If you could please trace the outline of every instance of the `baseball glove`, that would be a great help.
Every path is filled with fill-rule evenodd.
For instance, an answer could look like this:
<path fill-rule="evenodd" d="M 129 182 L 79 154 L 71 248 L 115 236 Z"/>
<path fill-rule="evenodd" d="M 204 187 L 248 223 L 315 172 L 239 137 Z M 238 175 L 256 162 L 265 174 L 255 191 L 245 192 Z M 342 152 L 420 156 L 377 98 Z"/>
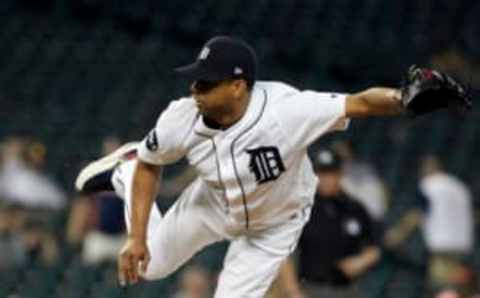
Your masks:
<path fill-rule="evenodd" d="M 444 73 L 432 69 L 422 68 L 412 65 L 407 72 L 406 77 L 401 87 L 402 95 L 401 101 L 408 114 L 413 117 L 425 114 L 437 110 L 446 108 L 457 111 L 463 114 L 471 108 L 472 104 L 470 94 L 465 89 L 463 85 Z"/>

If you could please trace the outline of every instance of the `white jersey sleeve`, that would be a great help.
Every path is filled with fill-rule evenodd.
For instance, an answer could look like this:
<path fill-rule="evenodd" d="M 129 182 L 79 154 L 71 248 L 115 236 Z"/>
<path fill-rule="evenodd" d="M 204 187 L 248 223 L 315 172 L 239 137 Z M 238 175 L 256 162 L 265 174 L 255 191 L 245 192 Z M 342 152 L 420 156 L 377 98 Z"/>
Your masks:
<path fill-rule="evenodd" d="M 308 146 L 321 136 L 331 131 L 342 130 L 346 130 L 349 124 L 349 120 L 346 116 L 346 94 L 318 92 L 312 91 L 301 91 L 303 92 L 290 93 L 287 97 L 281 98 L 277 104 L 276 112 L 280 125 L 287 136 L 295 147 L 299 146 L 303 148 Z"/>
<path fill-rule="evenodd" d="M 195 117 L 194 104 L 190 98 L 186 98 L 171 102 L 167 109 L 162 112 L 155 126 L 147 135 L 140 144 L 138 150 L 138 158 L 147 163 L 158 165 L 164 165 L 172 163 L 180 159 L 185 156 L 186 152 L 183 144 L 186 136 L 192 127 L 193 119 Z"/>

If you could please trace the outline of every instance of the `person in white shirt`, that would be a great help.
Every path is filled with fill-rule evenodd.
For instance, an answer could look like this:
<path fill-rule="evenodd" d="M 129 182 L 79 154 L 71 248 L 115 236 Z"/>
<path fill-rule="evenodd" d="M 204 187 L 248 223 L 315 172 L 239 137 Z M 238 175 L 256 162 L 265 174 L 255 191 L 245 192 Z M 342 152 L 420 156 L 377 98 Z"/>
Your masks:
<path fill-rule="evenodd" d="M 472 195 L 470 190 L 466 184 L 456 177 L 444 171 L 438 159 L 433 156 L 427 156 L 422 162 L 420 170 L 421 172 L 421 178 L 419 182 L 419 187 L 421 192 L 427 200 L 427 210 L 423 224 L 424 234 L 427 246 L 431 251 L 438 252 L 452 252 L 466 254 L 472 252 L 473 246 L 473 216 Z"/>
<path fill-rule="evenodd" d="M 420 191 L 426 201 L 427 208 L 424 213 L 422 224 L 423 233 L 426 245 L 430 253 L 429 270 L 430 287 L 434 290 L 447 286 L 461 284 L 462 291 L 466 291 L 469 283 L 465 280 L 459 281 L 455 280 L 455 272 L 463 272 L 467 275 L 469 270 L 466 261 L 473 253 L 474 237 L 474 223 L 473 216 L 472 195 L 468 186 L 458 178 L 445 171 L 437 158 L 433 156 L 428 156 L 422 160 L 420 171 L 421 177 L 419 184 Z"/>
<path fill-rule="evenodd" d="M 226 36 L 211 38 L 204 46 L 194 63 L 176 70 L 191 81 L 191 95 L 172 102 L 160 116 L 156 125 L 140 144 L 129 144 L 114 153 L 87 166 L 80 174 L 76 183 L 77 189 L 87 191 L 92 185 L 97 191 L 111 179 L 114 188 L 125 200 L 128 236 L 118 260 L 119 278 L 123 285 L 137 283 L 140 277 L 148 280 L 164 278 L 176 270 L 196 253 L 209 244 L 227 239 L 231 241 L 215 292 L 215 297 L 263 297 L 277 274 L 281 264 L 294 249 L 304 225 L 308 221 L 317 181 L 307 154 L 307 147 L 327 132 L 347 129 L 349 118 L 402 114 L 401 93 L 398 89 L 377 87 L 353 94 L 328 93 L 312 91 L 301 91 L 285 83 L 256 81 L 257 60 L 254 50 L 242 40 Z M 161 190 L 159 179 L 163 167 L 176 161 L 185 157 L 198 173 L 198 178 L 186 188 L 174 205 L 162 216 L 156 208 L 152 208 L 156 192 Z M 137 151 L 137 158 L 121 163 L 124 156 Z"/>
<path fill-rule="evenodd" d="M 451 286 L 463 291 L 468 291 L 471 284 L 471 270 L 467 263 L 468 258 L 472 256 L 474 243 L 474 227 L 472 197 L 469 187 L 458 178 L 445 171 L 439 159 L 432 155 L 427 155 L 420 161 L 419 172 L 420 178 L 418 183 L 417 202 L 417 207 L 412 209 L 401 219 L 397 225 L 386 233 L 386 246 L 394 247 L 405 241 L 417 226 L 421 227 L 426 247 L 429 253 L 428 266 L 428 278 L 429 290 L 434 292 Z"/>
<path fill-rule="evenodd" d="M 64 208 L 67 202 L 67 196 L 65 192 L 44 170 L 46 159 L 47 149 L 45 145 L 38 141 L 30 139 L 12 137 L 6 140 L 0 149 L 1 158 L 3 162 L 0 166 L 0 201 L 4 200 L 8 203 L 13 204 L 17 204 L 26 208 L 34 209 L 35 208 L 51 210 L 59 210 Z"/>

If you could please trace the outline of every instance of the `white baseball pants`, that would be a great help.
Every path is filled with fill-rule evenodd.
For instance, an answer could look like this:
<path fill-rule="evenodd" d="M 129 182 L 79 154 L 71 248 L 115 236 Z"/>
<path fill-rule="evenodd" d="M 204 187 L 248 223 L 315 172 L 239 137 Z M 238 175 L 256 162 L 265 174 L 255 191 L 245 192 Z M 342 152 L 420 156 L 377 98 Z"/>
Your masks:
<path fill-rule="evenodd" d="M 182 194 L 172 207 L 168 210 L 163 218 L 157 208 L 153 207 L 150 216 L 147 235 L 147 243 L 151 256 L 151 260 L 144 278 L 150 280 L 164 278 L 175 271 L 201 249 L 210 244 L 227 239 L 231 241 L 215 293 L 215 298 L 259 298 L 264 296 L 278 272 L 280 265 L 290 253 L 294 250 L 303 227 L 308 220 L 309 212 L 300 211 L 288 221 L 280 225 L 258 232 L 251 232 L 238 225 L 226 214 L 220 211 L 209 196 L 201 180 L 197 178 Z M 123 163 L 115 170 L 112 180 L 116 191 L 125 201 L 125 216 L 127 228 L 130 227 L 131 196 L 133 176 L 136 160 Z"/>

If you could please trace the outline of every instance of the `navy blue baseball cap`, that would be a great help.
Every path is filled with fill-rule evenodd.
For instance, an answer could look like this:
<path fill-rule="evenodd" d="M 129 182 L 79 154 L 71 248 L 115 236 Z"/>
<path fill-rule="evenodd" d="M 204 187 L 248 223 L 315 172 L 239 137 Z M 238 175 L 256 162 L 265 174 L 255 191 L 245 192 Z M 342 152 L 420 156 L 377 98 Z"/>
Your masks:
<path fill-rule="evenodd" d="M 340 156 L 335 152 L 329 149 L 321 149 L 314 155 L 313 162 L 314 170 L 317 172 L 336 171 L 341 169 L 342 164 L 342 160 Z"/>
<path fill-rule="evenodd" d="M 188 65 L 176 68 L 176 72 L 192 80 L 218 81 L 222 80 L 242 78 L 251 84 L 256 80 L 257 60 L 255 52 L 247 43 L 239 39 L 227 36 L 216 36 L 206 42 L 202 49 L 197 57 L 196 61 Z"/>

